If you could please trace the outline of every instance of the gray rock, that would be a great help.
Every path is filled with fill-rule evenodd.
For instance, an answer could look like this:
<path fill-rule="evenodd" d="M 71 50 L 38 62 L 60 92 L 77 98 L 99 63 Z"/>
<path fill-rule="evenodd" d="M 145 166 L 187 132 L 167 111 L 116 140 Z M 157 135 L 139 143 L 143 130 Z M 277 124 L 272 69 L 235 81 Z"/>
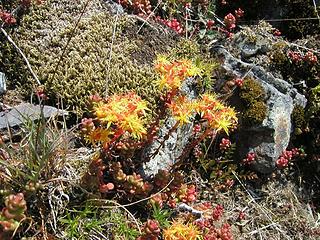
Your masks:
<path fill-rule="evenodd" d="M 175 163 L 175 161 L 182 153 L 186 146 L 189 142 L 189 139 L 192 134 L 193 124 L 189 124 L 179 128 L 171 133 L 167 140 L 164 141 L 164 144 L 156 155 L 154 156 L 148 161 L 143 164 L 143 169 L 141 169 L 141 174 L 145 177 L 149 177 L 156 174 L 160 169 L 164 169 L 169 170 L 171 166 Z M 145 157 L 151 156 L 158 148 L 171 128 L 175 125 L 176 121 L 172 118 L 169 118 L 159 132 L 158 141 L 155 142 L 146 150 Z"/>
<path fill-rule="evenodd" d="M 235 35 L 233 39 L 233 43 L 238 46 L 242 58 L 246 59 L 254 56 L 258 54 L 265 53 L 270 50 L 271 43 L 270 39 L 264 36 L 257 34 L 249 28 L 247 28 L 243 27 L 243 30 L 236 34 Z"/>
<path fill-rule="evenodd" d="M 168 133 L 172 127 L 176 124 L 176 120 L 172 118 L 168 118 L 165 122 L 159 131 L 158 140 L 152 143 L 150 147 L 148 147 L 144 153 L 144 159 L 148 159 L 148 161 L 144 163 L 140 172 L 143 177 L 147 178 L 151 176 L 156 174 L 160 169 L 164 169 L 169 170 L 172 165 L 174 164 L 176 159 L 180 156 L 187 145 L 192 134 L 193 128 L 193 124 L 190 124 L 179 127 L 168 136 Z M 185 81 L 181 88 L 181 92 L 186 95 L 189 99 L 193 99 L 197 97 L 197 94 L 195 90 L 192 86 L 194 83 L 192 78 Z M 165 142 L 157 154 L 154 154 L 157 150 L 163 141 Z M 165 141 L 163 140 L 168 137 Z"/>
<path fill-rule="evenodd" d="M 8 111 L 4 111 L 0 112 L 0 129 L 3 129 L 9 127 L 14 127 L 19 126 L 25 123 L 25 122 L 29 120 L 33 121 L 41 118 L 41 110 L 39 105 L 35 105 L 27 103 L 23 103 L 19 105 L 15 107 L 14 107 Z M 57 108 L 49 106 L 44 106 L 43 109 L 43 115 L 46 119 L 48 118 L 52 118 L 57 116 L 68 115 L 67 111 L 57 109 Z"/>
<path fill-rule="evenodd" d="M 292 128 L 291 123 L 291 114 L 295 104 L 305 107 L 307 102 L 306 98 L 302 95 L 298 93 L 296 89 L 290 84 L 282 79 L 276 78 L 269 72 L 265 71 L 265 69 L 259 66 L 252 64 L 246 63 L 234 57 L 222 46 L 217 46 L 211 50 L 224 60 L 223 61 L 222 65 L 225 70 L 232 75 L 241 77 L 245 75 L 249 76 L 259 81 L 265 90 L 267 97 L 266 102 L 268 109 L 267 117 L 260 126 L 246 128 L 242 128 L 238 136 L 237 144 L 240 157 L 244 158 L 248 152 L 254 152 L 256 155 L 256 162 L 253 166 L 256 170 L 262 173 L 269 173 L 274 170 L 276 161 L 281 154 L 287 147 L 289 143 Z M 218 86 L 222 86 L 222 82 L 218 82 Z"/>
<path fill-rule="evenodd" d="M 0 94 L 4 94 L 6 91 L 6 77 L 4 73 L 0 72 Z"/>
<path fill-rule="evenodd" d="M 106 7 L 110 13 L 115 14 L 124 14 L 124 10 L 122 6 L 114 1 L 110 0 L 107 0 L 104 2 Z"/>

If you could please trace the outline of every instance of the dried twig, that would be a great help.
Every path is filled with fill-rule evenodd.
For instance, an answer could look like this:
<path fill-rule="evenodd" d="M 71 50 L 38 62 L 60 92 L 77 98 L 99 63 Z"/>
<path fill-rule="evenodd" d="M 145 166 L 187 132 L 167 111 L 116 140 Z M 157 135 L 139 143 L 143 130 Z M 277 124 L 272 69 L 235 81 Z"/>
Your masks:
<path fill-rule="evenodd" d="M 1 31 L 12 45 L 13 45 L 20 54 L 26 63 L 28 68 L 31 73 L 33 77 L 36 81 L 38 85 L 41 85 L 41 83 L 36 75 L 33 70 L 27 58 L 20 48 L 17 45 L 5 30 L 2 26 L 1 29 L 0 27 Z"/>

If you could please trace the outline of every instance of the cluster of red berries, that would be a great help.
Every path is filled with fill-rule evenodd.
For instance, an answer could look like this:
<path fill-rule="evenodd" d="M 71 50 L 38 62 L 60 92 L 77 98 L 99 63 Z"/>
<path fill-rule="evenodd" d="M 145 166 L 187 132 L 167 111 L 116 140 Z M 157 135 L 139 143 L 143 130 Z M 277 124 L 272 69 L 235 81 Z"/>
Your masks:
<path fill-rule="evenodd" d="M 228 223 L 224 223 L 221 228 L 218 228 L 213 226 L 209 229 L 208 233 L 204 236 L 204 240 L 233 240 L 233 237 L 231 231 L 231 227 Z"/>
<path fill-rule="evenodd" d="M 140 16 L 144 16 L 149 15 L 153 12 L 151 10 L 152 8 L 151 4 L 149 0 L 134 0 L 133 2 L 129 0 L 119 0 L 119 4 L 120 4 L 124 7 L 133 10 L 134 13 Z"/>
<path fill-rule="evenodd" d="M 243 85 L 244 80 L 240 78 L 238 78 L 234 80 L 236 86 L 240 87 L 240 89 Z"/>
<path fill-rule="evenodd" d="M 291 62 L 297 63 L 301 61 L 302 61 L 302 57 L 300 53 L 295 51 L 290 51 L 292 50 L 288 51 L 288 57 L 293 61 Z"/>
<path fill-rule="evenodd" d="M 288 56 L 291 60 L 292 62 L 297 63 L 304 61 L 307 63 L 312 64 L 318 63 L 317 62 L 318 60 L 316 55 L 313 52 L 309 51 L 303 56 L 301 53 L 294 51 L 290 51 L 292 50 L 288 51 Z"/>
<path fill-rule="evenodd" d="M 148 219 L 147 222 L 145 222 L 142 228 L 144 234 L 141 236 L 136 239 L 138 240 L 157 240 L 159 236 L 161 231 L 159 222 L 155 220 Z"/>
<path fill-rule="evenodd" d="M 227 14 L 224 18 L 224 22 L 225 26 L 228 30 L 234 29 L 236 27 L 235 22 L 236 24 L 236 17 L 231 13 Z"/>
<path fill-rule="evenodd" d="M 177 193 L 177 196 L 180 201 L 184 203 L 191 203 L 195 201 L 196 199 L 197 194 L 196 187 L 193 185 L 189 185 L 183 184 Z"/>
<path fill-rule="evenodd" d="M 216 221 L 217 221 L 222 217 L 224 210 L 223 206 L 221 205 L 217 205 L 213 210 L 212 214 L 212 218 Z"/>
<path fill-rule="evenodd" d="M 151 4 L 149 0 L 136 0 L 131 4 L 133 4 L 133 8 L 135 13 L 142 16 L 149 15 L 150 15 L 152 11 L 151 10 Z"/>
<path fill-rule="evenodd" d="M 210 19 L 208 20 L 206 25 L 207 29 L 212 29 L 213 25 L 214 27 L 215 21 Z"/>
<path fill-rule="evenodd" d="M 231 142 L 230 140 L 226 138 L 222 138 L 221 143 L 220 141 L 219 147 L 221 151 L 225 151 L 231 147 Z"/>
<path fill-rule="evenodd" d="M 301 151 L 297 148 L 295 148 L 291 150 L 285 150 L 281 155 L 276 162 L 276 166 L 279 168 L 284 168 L 288 166 L 290 160 L 295 157 L 299 156 Z"/>
<path fill-rule="evenodd" d="M 244 11 L 240 8 L 237 10 L 235 10 L 235 15 L 234 15 L 231 13 L 227 14 L 224 18 L 224 23 L 227 30 L 231 30 L 235 28 L 236 26 L 237 17 L 238 18 L 240 18 L 244 16 Z"/>
<path fill-rule="evenodd" d="M 196 156 L 194 157 L 198 159 L 202 157 L 203 156 L 203 152 L 200 144 L 199 144 L 195 146 L 193 150 L 193 155 Z"/>
<path fill-rule="evenodd" d="M 179 34 L 183 34 L 183 29 L 180 22 L 176 19 L 175 18 L 170 20 L 162 19 L 159 17 L 157 17 L 158 22 L 159 21 L 173 30 Z"/>
<path fill-rule="evenodd" d="M 273 33 L 275 37 L 276 36 L 280 36 L 282 33 L 279 31 L 281 30 L 275 29 Z"/>
<path fill-rule="evenodd" d="M 316 55 L 313 54 L 313 52 L 309 51 L 305 54 L 304 59 L 305 61 L 311 64 L 313 64 L 317 63 L 318 60 Z"/>
<path fill-rule="evenodd" d="M 249 152 L 246 157 L 246 158 L 242 160 L 242 163 L 246 165 L 248 165 L 252 164 L 255 160 L 256 156 L 254 152 Z"/>
<path fill-rule="evenodd" d="M 16 23 L 16 19 L 11 15 L 13 14 L 3 11 L 1 12 L 0 10 L 0 18 L 4 23 L 8 25 L 12 25 Z"/>
<path fill-rule="evenodd" d="M 240 18 L 244 16 L 244 12 L 241 8 L 237 8 L 239 9 L 235 10 L 235 14 L 237 18 Z"/>

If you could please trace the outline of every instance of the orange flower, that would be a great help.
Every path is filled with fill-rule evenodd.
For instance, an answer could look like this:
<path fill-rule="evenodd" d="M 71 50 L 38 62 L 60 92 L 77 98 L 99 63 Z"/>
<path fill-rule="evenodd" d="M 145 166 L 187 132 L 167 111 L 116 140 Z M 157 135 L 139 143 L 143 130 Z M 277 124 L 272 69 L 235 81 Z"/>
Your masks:
<path fill-rule="evenodd" d="M 224 130 L 228 135 L 230 129 L 234 128 L 236 125 L 238 120 L 236 116 L 236 113 L 233 108 L 230 108 L 225 106 L 217 100 L 215 96 L 211 94 L 204 94 L 201 98 L 195 105 L 196 110 L 201 117 L 203 119 L 207 121 L 210 127 L 216 129 L 217 131 Z"/>
<path fill-rule="evenodd" d="M 109 129 L 105 129 L 98 127 L 100 128 L 96 128 L 90 132 L 86 135 L 85 139 L 93 144 L 98 143 L 98 142 L 101 143 L 109 142 L 111 140 L 110 135 L 111 137 L 113 133 L 114 132 Z"/>
<path fill-rule="evenodd" d="M 198 240 L 203 239 L 199 230 L 195 225 L 191 224 L 185 224 L 178 222 L 173 222 L 171 226 L 163 231 L 163 236 L 164 240 Z"/>
<path fill-rule="evenodd" d="M 184 96 L 180 96 L 175 100 L 168 106 L 171 111 L 173 116 L 179 123 L 181 125 L 189 123 L 192 118 L 194 113 L 195 113 L 194 104 L 193 102 L 189 100 Z"/>
<path fill-rule="evenodd" d="M 146 102 L 142 100 L 139 96 L 132 92 L 124 95 L 114 95 L 110 97 L 107 101 L 103 102 L 102 101 L 98 102 L 94 108 L 95 114 L 98 121 L 106 126 L 106 129 L 109 129 L 112 124 L 125 132 L 129 132 L 132 137 L 140 139 L 147 132 L 144 126 L 144 116 L 146 115 L 146 111 L 148 110 Z"/>
<path fill-rule="evenodd" d="M 161 90 L 164 89 L 169 90 L 178 89 L 180 88 L 183 81 L 188 77 L 199 75 L 201 73 L 200 69 L 194 66 L 191 61 L 187 60 L 182 60 L 171 62 L 166 59 L 162 57 L 159 57 L 155 68 L 158 72 L 160 74 L 160 78 L 157 82 L 158 85 Z"/>

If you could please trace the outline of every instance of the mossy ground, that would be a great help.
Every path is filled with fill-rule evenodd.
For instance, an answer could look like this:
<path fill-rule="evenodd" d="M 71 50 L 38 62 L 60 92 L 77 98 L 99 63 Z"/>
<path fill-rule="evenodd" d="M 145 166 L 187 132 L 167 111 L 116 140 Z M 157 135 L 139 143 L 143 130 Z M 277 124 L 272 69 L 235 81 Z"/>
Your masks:
<path fill-rule="evenodd" d="M 156 98 L 159 94 L 154 83 L 156 76 L 153 67 L 156 54 L 165 53 L 171 49 L 174 41 L 172 35 L 157 33 L 153 30 L 137 33 L 139 27 L 142 23 L 123 15 L 111 15 L 102 9 L 93 6 L 89 6 L 74 32 L 73 31 L 79 14 L 84 6 L 84 3 L 75 4 L 64 1 L 51 0 L 36 8 L 22 19 L 21 24 L 13 35 L 16 42 L 25 53 L 39 79 L 44 86 L 50 99 L 56 102 L 62 101 L 65 108 L 72 110 L 78 113 L 82 113 L 86 105 L 89 96 L 96 93 L 102 95 L 134 90 L 153 105 L 156 103 Z M 2 43 L 1 48 L 7 51 L 1 51 L 4 59 L 1 63 L 9 79 L 9 86 L 14 87 L 19 86 L 24 95 L 28 96 L 33 88 L 34 82 L 21 58 L 9 43 Z M 103 4 L 98 0 L 93 1 L 92 5 Z"/>

